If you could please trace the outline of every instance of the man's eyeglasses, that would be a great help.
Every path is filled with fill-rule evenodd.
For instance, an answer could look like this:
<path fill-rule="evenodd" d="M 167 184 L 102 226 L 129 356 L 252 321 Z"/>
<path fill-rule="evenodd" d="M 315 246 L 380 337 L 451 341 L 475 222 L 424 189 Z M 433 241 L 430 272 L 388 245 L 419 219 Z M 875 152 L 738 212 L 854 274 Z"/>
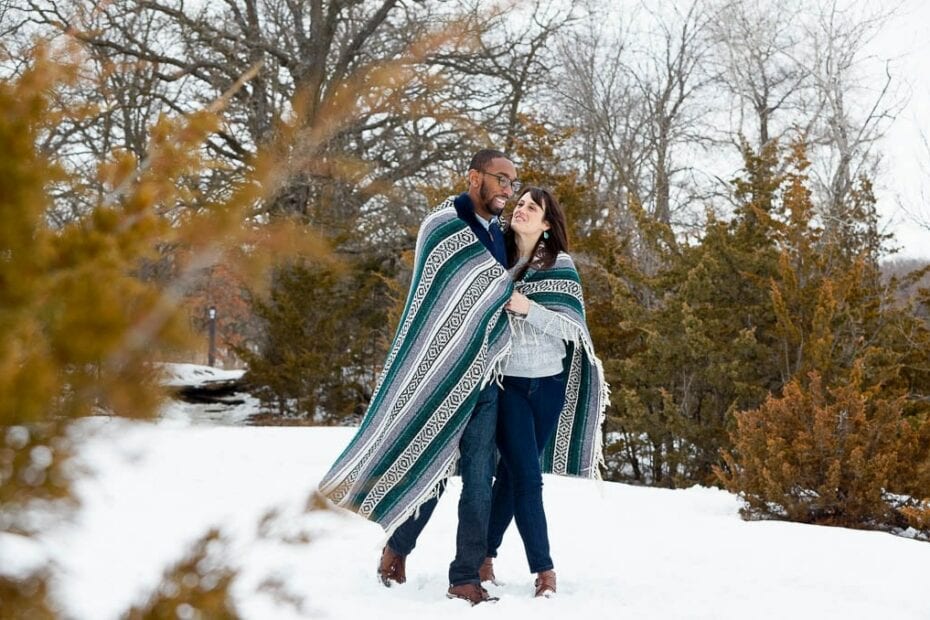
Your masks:
<path fill-rule="evenodd" d="M 489 173 L 484 171 L 480 171 L 481 174 L 491 176 L 495 178 L 502 189 L 511 188 L 514 193 L 519 192 L 522 186 L 522 182 L 518 180 L 512 180 L 501 174 Z"/>

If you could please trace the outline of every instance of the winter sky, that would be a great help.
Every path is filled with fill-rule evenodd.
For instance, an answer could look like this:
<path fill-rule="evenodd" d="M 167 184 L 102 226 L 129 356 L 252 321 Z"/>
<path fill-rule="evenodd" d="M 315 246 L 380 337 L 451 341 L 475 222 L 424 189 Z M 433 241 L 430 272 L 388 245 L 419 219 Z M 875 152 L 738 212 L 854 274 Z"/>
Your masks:
<path fill-rule="evenodd" d="M 930 258 L 930 149 L 924 140 L 930 140 L 930 81 L 926 78 L 930 72 L 930 40 L 926 35 L 930 22 L 930 4 L 922 0 L 904 0 L 899 3 L 881 1 L 875 5 L 901 5 L 897 13 L 870 46 L 878 62 L 872 63 L 876 81 L 881 79 L 884 66 L 880 59 L 892 59 L 891 69 L 904 77 L 902 95 L 906 97 L 906 103 L 884 140 L 882 150 L 887 153 L 885 164 L 886 177 L 880 187 L 880 209 L 902 248 L 900 256 Z M 907 212 L 923 218 L 924 227 L 918 226 Z"/>

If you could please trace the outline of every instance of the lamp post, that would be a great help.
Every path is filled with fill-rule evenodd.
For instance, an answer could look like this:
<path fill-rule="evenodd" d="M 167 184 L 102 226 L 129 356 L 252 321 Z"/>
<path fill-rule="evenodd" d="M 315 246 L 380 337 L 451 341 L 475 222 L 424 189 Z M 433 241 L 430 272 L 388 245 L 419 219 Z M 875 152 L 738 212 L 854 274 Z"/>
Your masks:
<path fill-rule="evenodd" d="M 215 365 L 215 345 L 216 323 L 216 307 L 211 305 L 208 310 L 209 326 L 209 342 L 208 365 L 212 367 Z"/>

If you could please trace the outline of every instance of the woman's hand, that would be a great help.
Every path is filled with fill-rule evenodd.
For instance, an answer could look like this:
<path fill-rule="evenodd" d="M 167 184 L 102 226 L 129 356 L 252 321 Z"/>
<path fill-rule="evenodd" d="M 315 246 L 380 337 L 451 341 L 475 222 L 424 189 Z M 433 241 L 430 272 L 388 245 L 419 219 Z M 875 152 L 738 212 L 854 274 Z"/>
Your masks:
<path fill-rule="evenodd" d="M 505 310 L 526 316 L 529 310 L 529 300 L 524 294 L 514 291 L 510 299 L 505 305 Z"/>

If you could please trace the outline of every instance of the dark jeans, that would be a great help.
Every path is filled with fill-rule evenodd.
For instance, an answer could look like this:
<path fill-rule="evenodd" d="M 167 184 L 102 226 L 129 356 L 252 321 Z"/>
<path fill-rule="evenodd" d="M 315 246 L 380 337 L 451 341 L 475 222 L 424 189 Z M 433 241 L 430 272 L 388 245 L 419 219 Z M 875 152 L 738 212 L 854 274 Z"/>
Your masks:
<path fill-rule="evenodd" d="M 452 585 L 479 583 L 478 570 L 485 557 L 494 465 L 495 433 L 499 387 L 492 382 L 480 394 L 476 405 L 466 426 L 459 445 L 460 455 L 459 469 L 463 485 L 458 507 L 458 524 L 456 542 L 456 556 L 449 568 L 449 580 Z M 397 553 L 407 556 L 414 548 L 418 537 L 428 521 L 445 486 L 444 482 L 440 485 L 439 494 L 422 505 L 418 514 L 409 518 L 396 529 L 387 544 Z"/>
<path fill-rule="evenodd" d="M 533 574 L 552 569 L 546 519 L 542 498 L 542 481 L 540 456 L 556 427 L 565 397 L 566 375 L 563 373 L 552 377 L 536 378 L 504 377 L 500 398 L 497 431 L 497 443 L 501 456 L 494 485 L 487 546 L 488 556 L 495 557 L 507 528 L 514 517 L 523 542 L 530 570 Z"/>

